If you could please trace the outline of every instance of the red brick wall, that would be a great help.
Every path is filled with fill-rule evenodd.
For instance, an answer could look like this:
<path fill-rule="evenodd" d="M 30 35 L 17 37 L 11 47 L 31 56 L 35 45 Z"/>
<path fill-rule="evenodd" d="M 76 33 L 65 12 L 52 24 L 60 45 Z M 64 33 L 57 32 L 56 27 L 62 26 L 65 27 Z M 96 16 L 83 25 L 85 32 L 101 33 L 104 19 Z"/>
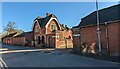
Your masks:
<path fill-rule="evenodd" d="M 82 43 L 87 43 L 87 45 L 91 45 L 91 43 L 96 42 L 97 42 L 97 35 L 96 26 L 91 26 L 89 27 L 85 27 L 80 29 L 82 36 Z"/>
<path fill-rule="evenodd" d="M 58 30 L 58 25 L 56 21 L 54 20 L 52 20 L 46 29 L 46 34 L 51 34 L 52 33 L 51 30 L 51 25 L 54 24 L 56 25 L 56 30 Z"/>
<path fill-rule="evenodd" d="M 80 34 L 80 30 L 78 29 L 73 29 L 73 46 L 73 50 L 77 52 L 80 52 L 80 44 L 81 40 L 80 42 L 80 36 L 74 36 L 74 35 L 79 34 Z"/>
<path fill-rule="evenodd" d="M 8 37 L 3 39 L 3 43 L 12 45 L 13 43 L 13 37 Z"/>
<path fill-rule="evenodd" d="M 56 38 L 51 37 L 56 35 L 54 34 L 47 34 L 46 37 L 46 43 L 48 47 L 53 47 L 54 49 L 56 44 L 55 41 Z"/>
<path fill-rule="evenodd" d="M 20 45 L 24 46 L 25 44 L 25 37 L 16 37 L 16 39 L 15 37 L 13 41 L 14 43 L 12 44 L 17 45 L 18 45 L 22 46 Z"/>
<path fill-rule="evenodd" d="M 29 46 L 32 46 L 33 34 L 33 32 L 25 36 L 25 39 L 29 41 L 29 43 L 30 41 Z M 27 41 L 26 42 L 27 44 Z"/>
<path fill-rule="evenodd" d="M 26 40 L 30 41 L 31 43 L 29 43 L 30 47 L 32 42 L 33 38 L 31 37 L 33 37 L 33 33 L 31 33 L 27 35 L 22 37 L 17 37 L 13 38 L 13 44 L 16 45 L 22 45 L 23 46 L 27 44 L 27 41 Z"/>
<path fill-rule="evenodd" d="M 118 26 L 120 26 L 120 24 L 118 23 L 109 23 L 108 26 L 108 35 L 109 41 L 110 51 L 111 55 L 115 55 L 118 54 Z M 98 40 L 97 35 L 96 26 L 85 26 L 87 27 L 82 27 L 80 30 L 80 31 L 82 35 L 82 43 L 87 43 L 88 47 L 89 46 L 94 42 L 96 42 L 97 44 Z M 101 32 L 100 31 L 101 41 L 102 47 L 106 49 L 107 48 L 106 33 L 106 27 L 103 23 L 101 26 L 100 24 L 100 28 Z M 73 37 L 73 42 L 75 50 L 78 48 L 79 44 L 78 39 L 79 41 L 79 37 Z M 76 33 L 80 33 L 78 32 L 75 32 L 72 34 Z"/>
<path fill-rule="evenodd" d="M 35 33 L 35 28 L 33 28 L 34 34 L 34 40 L 36 35 L 36 37 L 40 36 L 44 36 L 45 40 L 45 45 L 48 45 L 48 37 L 49 39 L 49 36 L 52 41 L 50 43 L 52 47 L 55 46 L 55 39 L 52 38 L 52 34 L 53 35 L 51 30 L 49 29 L 51 29 L 50 25 L 52 24 L 56 24 L 56 30 L 58 30 L 58 28 L 57 24 L 55 20 L 52 20 L 49 24 L 47 28 L 43 27 L 44 28 L 40 28 L 38 25 L 38 23 L 35 24 L 35 26 L 38 26 L 38 30 L 40 31 L 36 32 Z M 36 46 L 42 46 L 36 42 L 38 42 L 38 37 L 35 42 L 36 44 Z M 49 34 L 49 35 L 48 36 L 48 34 Z"/>
<path fill-rule="evenodd" d="M 57 39 L 56 47 L 57 46 L 56 48 L 66 48 L 67 45 L 67 48 L 73 48 L 73 43 L 72 39 L 73 41 L 72 36 L 72 31 L 70 30 L 67 30 L 63 31 L 58 31 L 60 32 L 56 35 L 59 36 Z M 66 38 L 66 39 L 65 40 L 65 38 Z"/>
<path fill-rule="evenodd" d="M 108 28 L 109 29 L 108 32 L 109 34 L 108 34 L 108 37 L 109 37 L 109 45 L 110 45 L 110 50 L 112 55 L 117 55 L 118 54 L 120 55 L 119 53 L 120 53 L 119 49 L 120 50 L 120 45 L 119 45 L 119 41 L 118 41 L 119 35 L 118 35 L 118 27 L 120 27 L 120 22 L 119 23 L 113 23 L 113 24 L 110 24 L 108 25 Z M 119 52 L 118 51 L 119 51 Z"/>
<path fill-rule="evenodd" d="M 118 23 L 118 53 L 120 56 L 120 31 L 119 33 L 120 27 L 120 23 Z"/>

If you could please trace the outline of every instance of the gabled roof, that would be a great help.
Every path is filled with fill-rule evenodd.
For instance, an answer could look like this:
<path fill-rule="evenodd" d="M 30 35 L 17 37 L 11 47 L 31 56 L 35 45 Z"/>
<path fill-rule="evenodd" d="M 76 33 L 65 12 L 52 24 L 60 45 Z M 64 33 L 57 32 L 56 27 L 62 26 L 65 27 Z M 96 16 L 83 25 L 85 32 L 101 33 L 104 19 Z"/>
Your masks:
<path fill-rule="evenodd" d="M 27 32 L 25 32 L 14 37 L 14 38 L 19 37 L 23 37 L 33 32 L 31 31 Z"/>
<path fill-rule="evenodd" d="M 39 25 L 41 28 L 45 27 L 46 23 L 47 24 L 51 17 L 57 18 L 54 14 L 50 14 L 52 15 L 47 16 L 44 18 L 37 18 L 33 21 L 37 20 L 39 24 Z"/>
<path fill-rule="evenodd" d="M 3 37 L 4 38 L 12 37 L 16 34 L 18 33 L 16 32 L 14 33 L 12 33 Z"/>
<path fill-rule="evenodd" d="M 120 20 L 120 4 L 116 5 L 106 8 L 99 10 L 99 20 L 100 24 L 106 22 L 113 21 Z M 96 25 L 97 23 L 97 19 L 96 15 L 97 15 L 96 11 L 93 12 L 87 16 L 81 19 L 81 21 L 79 25 L 72 28 L 76 28 L 84 26 L 92 25 Z"/>

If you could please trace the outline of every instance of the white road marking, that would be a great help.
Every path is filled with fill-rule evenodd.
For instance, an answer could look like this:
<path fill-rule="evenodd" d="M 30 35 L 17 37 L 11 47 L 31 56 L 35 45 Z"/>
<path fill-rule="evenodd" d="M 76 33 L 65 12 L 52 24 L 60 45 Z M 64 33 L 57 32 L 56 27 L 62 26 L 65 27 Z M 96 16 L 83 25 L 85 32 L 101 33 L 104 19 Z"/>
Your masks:
<path fill-rule="evenodd" d="M 5 62 L 4 62 L 2 58 L 0 58 L 0 62 L 1 68 L 4 67 L 8 67 Z"/>
<path fill-rule="evenodd" d="M 9 50 L 6 48 L 0 48 L 0 50 Z"/>
<path fill-rule="evenodd" d="M 0 54 L 12 53 L 23 52 L 29 52 L 38 51 L 42 51 L 46 50 L 51 51 L 56 49 L 30 49 L 28 50 L 12 50 L 4 51 L 0 52 Z"/>

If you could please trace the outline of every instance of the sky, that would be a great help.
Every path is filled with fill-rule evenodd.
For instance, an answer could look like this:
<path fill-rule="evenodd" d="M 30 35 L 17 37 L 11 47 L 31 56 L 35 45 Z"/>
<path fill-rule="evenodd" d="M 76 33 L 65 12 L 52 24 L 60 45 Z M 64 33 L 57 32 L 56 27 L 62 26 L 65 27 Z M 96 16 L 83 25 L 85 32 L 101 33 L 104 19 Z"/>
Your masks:
<path fill-rule="evenodd" d="M 2 32 L 2 27 L 7 25 L 9 21 L 14 21 L 16 24 L 17 28 L 22 30 L 25 31 L 30 31 L 32 30 L 33 22 L 34 19 L 39 16 L 44 17 L 46 16 L 46 13 L 51 13 L 57 16 L 58 19 L 60 23 L 66 25 L 70 28 L 74 27 L 72 26 L 76 26 L 80 23 L 81 19 L 82 18 L 86 16 L 96 10 L 95 3 L 96 2 L 4 2 L 0 3 L 0 9 L 2 9 L 2 11 L 0 11 L 0 15 L 2 15 L 2 17 L 0 17 L 1 21 L 0 19 L 0 24 L 3 24 L 1 25 L 0 26 L 0 32 Z M 105 8 L 110 6 L 118 4 L 117 2 L 99 2 L 99 9 Z M 1 6 L 2 4 L 2 8 Z"/>

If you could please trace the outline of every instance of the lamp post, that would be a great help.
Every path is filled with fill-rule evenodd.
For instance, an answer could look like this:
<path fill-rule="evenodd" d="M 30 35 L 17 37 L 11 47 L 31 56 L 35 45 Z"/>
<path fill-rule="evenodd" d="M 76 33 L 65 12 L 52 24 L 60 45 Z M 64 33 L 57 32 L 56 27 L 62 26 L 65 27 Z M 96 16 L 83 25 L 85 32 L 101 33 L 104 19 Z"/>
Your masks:
<path fill-rule="evenodd" d="M 98 41 L 99 51 L 99 55 L 101 55 L 101 44 L 100 41 L 101 43 L 100 38 L 100 29 L 99 18 L 98 5 L 98 4 L 97 0 L 96 1 L 96 5 L 97 17 L 97 29 Z"/>

